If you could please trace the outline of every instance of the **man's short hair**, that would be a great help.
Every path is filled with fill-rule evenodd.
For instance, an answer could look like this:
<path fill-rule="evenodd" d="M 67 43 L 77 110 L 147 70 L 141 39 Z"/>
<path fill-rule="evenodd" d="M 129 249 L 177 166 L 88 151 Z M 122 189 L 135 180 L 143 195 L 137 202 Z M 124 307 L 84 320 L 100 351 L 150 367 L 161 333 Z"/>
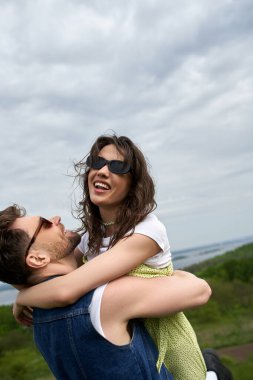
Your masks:
<path fill-rule="evenodd" d="M 15 204 L 0 212 L 0 281 L 2 281 L 10 284 L 19 285 L 26 284 L 28 279 L 33 270 L 26 265 L 26 249 L 29 243 L 30 239 L 29 235 L 23 229 L 13 229 L 11 228 L 16 219 L 22 217 L 26 214 L 26 210 Z"/>

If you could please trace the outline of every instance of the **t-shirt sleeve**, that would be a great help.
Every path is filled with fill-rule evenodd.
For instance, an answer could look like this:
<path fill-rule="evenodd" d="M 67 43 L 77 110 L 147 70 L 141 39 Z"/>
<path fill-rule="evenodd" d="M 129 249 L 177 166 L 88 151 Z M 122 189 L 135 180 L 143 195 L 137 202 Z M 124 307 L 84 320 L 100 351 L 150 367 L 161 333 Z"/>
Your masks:
<path fill-rule="evenodd" d="M 169 244 L 166 229 L 162 222 L 159 221 L 157 217 L 153 214 L 149 214 L 146 218 L 135 227 L 134 233 L 142 234 L 147 236 L 154 240 L 159 246 L 160 247 L 162 251 L 164 251 L 168 248 Z"/>
<path fill-rule="evenodd" d="M 78 246 L 77 247 L 83 254 L 85 257 L 88 253 L 88 241 L 89 239 L 87 231 L 81 238 L 81 240 Z"/>
<path fill-rule="evenodd" d="M 154 240 L 159 246 L 162 250 L 155 255 L 149 258 L 145 262 L 145 264 L 156 268 L 164 268 L 168 266 L 171 262 L 171 257 L 170 246 L 168 238 L 166 229 L 162 222 L 159 221 L 157 217 L 153 214 L 149 214 L 146 218 L 135 227 L 134 233 L 138 233 L 146 236 Z"/>

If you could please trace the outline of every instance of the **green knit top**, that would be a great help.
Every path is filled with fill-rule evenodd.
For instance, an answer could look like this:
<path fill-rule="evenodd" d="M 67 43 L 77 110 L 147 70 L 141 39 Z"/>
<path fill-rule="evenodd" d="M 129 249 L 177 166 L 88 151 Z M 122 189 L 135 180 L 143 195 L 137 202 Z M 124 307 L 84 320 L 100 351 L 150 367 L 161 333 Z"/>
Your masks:
<path fill-rule="evenodd" d="M 197 340 L 194 330 L 186 317 L 182 312 L 180 312 L 170 316 L 157 318 L 149 318 L 145 319 L 145 326 L 158 347 L 159 354 L 157 362 L 157 367 L 159 372 L 163 363 L 173 375 L 175 380 L 206 380 L 206 366 L 200 349 Z M 172 264 L 166 268 L 158 269 L 142 264 L 128 274 L 131 276 L 149 277 L 170 276 L 173 272 Z"/>

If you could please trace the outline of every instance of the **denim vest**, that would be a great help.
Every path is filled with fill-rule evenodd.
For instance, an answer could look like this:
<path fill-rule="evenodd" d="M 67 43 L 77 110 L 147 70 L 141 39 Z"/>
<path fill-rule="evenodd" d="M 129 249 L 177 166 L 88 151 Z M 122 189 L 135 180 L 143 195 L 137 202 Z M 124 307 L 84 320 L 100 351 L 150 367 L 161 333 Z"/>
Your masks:
<path fill-rule="evenodd" d="M 85 295 L 77 302 L 71 306 L 46 310 L 37 308 L 34 309 L 34 336 L 35 342 L 39 350 L 47 362 L 52 372 L 57 380 L 145 380 L 173 380 L 172 376 L 163 365 L 159 374 L 156 368 L 156 363 L 158 355 L 156 347 L 140 321 L 136 320 L 132 322 L 132 338 L 130 343 L 126 345 L 120 346 L 115 345 L 100 336 L 94 328 L 91 322 L 89 312 L 89 308 L 94 290 Z"/>

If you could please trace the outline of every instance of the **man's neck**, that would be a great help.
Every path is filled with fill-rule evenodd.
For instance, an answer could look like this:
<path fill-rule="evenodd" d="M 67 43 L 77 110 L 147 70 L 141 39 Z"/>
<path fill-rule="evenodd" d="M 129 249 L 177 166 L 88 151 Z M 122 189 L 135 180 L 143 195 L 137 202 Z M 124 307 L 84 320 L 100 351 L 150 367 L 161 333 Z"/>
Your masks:
<path fill-rule="evenodd" d="M 39 269 L 33 272 L 33 273 L 29 278 L 29 282 L 30 284 L 34 285 L 47 279 L 54 276 L 64 275 L 69 273 L 76 269 L 77 265 L 76 260 L 74 254 L 73 254 L 54 262 L 50 262 L 47 266 L 41 269 Z"/>

